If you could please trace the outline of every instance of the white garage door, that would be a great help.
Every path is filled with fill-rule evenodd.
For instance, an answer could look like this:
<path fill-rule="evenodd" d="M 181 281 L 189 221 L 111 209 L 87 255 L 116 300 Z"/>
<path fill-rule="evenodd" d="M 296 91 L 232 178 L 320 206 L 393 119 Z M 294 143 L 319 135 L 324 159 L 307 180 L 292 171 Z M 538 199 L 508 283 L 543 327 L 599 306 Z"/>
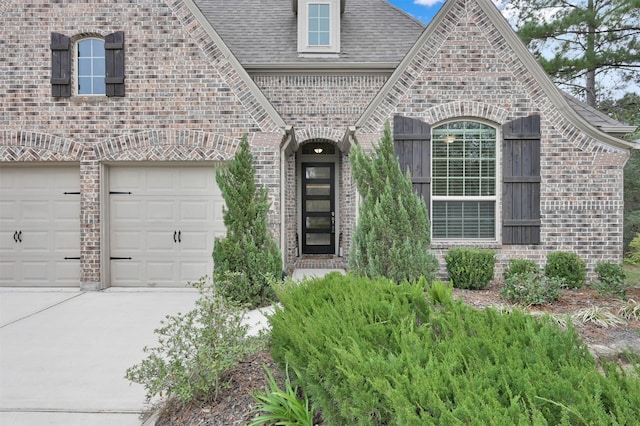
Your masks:
<path fill-rule="evenodd" d="M 80 179 L 78 167 L 11 167 L 3 165 L 0 170 L 0 286 L 80 286 Z"/>
<path fill-rule="evenodd" d="M 212 252 L 215 236 L 224 236 L 225 232 L 222 216 L 223 199 L 215 181 L 215 167 L 138 167 L 111 167 L 110 172 L 110 273 L 112 286 L 149 286 L 168 287 L 185 286 L 188 281 L 194 281 L 205 275 L 211 275 L 213 270 Z"/>

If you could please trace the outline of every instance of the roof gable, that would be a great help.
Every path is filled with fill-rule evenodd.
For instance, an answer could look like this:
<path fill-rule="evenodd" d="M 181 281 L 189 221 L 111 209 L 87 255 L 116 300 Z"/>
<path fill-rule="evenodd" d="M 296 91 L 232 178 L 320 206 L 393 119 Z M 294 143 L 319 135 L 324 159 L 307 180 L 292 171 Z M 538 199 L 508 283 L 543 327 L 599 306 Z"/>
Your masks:
<path fill-rule="evenodd" d="M 395 67 L 418 38 L 425 28 L 423 24 L 384 0 L 350 0 L 346 2 L 344 12 L 341 17 L 340 53 L 336 57 L 326 58 L 302 57 L 297 52 L 297 17 L 292 7 L 291 0 L 241 0 L 193 0 L 242 65 L 247 69 L 263 66 L 290 66 L 294 64 L 326 63 L 337 64 L 390 64 Z"/>
<path fill-rule="evenodd" d="M 270 131 L 281 130 L 285 128 L 285 124 L 283 120 L 251 78 L 201 11 L 193 0 L 182 0 L 188 10 L 200 25 L 199 28 L 192 25 L 184 25 L 189 29 L 194 39 L 200 46 L 203 51 L 217 67 L 220 75 L 234 91 L 247 110 L 264 131 Z"/>
<path fill-rule="evenodd" d="M 462 87 L 465 83 L 473 86 L 474 80 L 493 75 L 498 82 L 502 74 L 517 79 L 528 97 L 536 102 L 547 99 L 562 116 L 586 135 L 611 147 L 629 149 L 634 145 L 607 134 L 590 124 L 575 109 L 571 107 L 562 93 L 553 83 L 495 6 L 490 0 L 447 0 L 443 6 L 357 122 L 356 127 L 365 132 L 378 132 L 385 120 L 391 115 L 392 111 L 407 94 L 427 66 L 450 73 L 459 72 Z M 461 59 L 452 66 L 447 54 Z M 437 82 L 434 75 L 433 86 L 423 90 L 437 90 Z M 442 68 L 441 61 L 445 66 L 456 67 L 456 70 Z M 480 55 L 484 60 L 484 68 L 480 68 Z M 496 85 L 496 96 L 500 88 Z"/>

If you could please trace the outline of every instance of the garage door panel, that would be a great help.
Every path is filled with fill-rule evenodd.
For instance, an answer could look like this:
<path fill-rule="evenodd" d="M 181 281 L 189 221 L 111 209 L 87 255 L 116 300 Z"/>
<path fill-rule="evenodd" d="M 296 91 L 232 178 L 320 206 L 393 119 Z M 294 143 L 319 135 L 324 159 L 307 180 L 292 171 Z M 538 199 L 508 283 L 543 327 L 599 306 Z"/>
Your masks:
<path fill-rule="evenodd" d="M 112 183 L 110 191 L 130 192 L 129 195 L 112 195 L 110 224 L 111 230 L 111 256 L 130 256 L 141 265 L 135 270 L 117 261 L 112 262 L 112 285 L 186 286 L 187 281 L 196 280 L 213 269 L 211 255 L 215 236 L 224 234 L 221 210 L 224 203 L 215 180 L 215 170 L 213 166 L 203 167 L 125 167 L 113 166 L 110 171 Z M 137 246 L 132 242 L 122 242 L 129 239 L 144 242 Z"/>
<path fill-rule="evenodd" d="M 189 262 L 187 261 L 180 264 L 181 271 L 180 272 L 181 276 L 185 277 L 185 282 L 195 282 L 200 278 L 206 275 L 211 276 L 213 272 L 213 264 L 206 262 Z"/>
<path fill-rule="evenodd" d="M 168 223 L 172 224 L 175 223 L 175 202 L 170 200 L 162 201 L 149 200 L 142 202 L 145 204 L 146 216 L 148 220 Z"/>
<path fill-rule="evenodd" d="M 146 233 L 146 242 L 147 252 L 157 254 L 155 255 L 160 255 L 164 254 L 170 257 L 175 254 L 175 247 L 178 236 L 177 231 L 150 231 Z"/>
<path fill-rule="evenodd" d="M 64 257 L 80 257 L 80 175 L 78 166 L 63 167 L 43 166 L 39 165 L 32 167 L 21 167 L 3 166 L 0 170 L 0 250 L 3 262 L 0 271 L 0 284 L 12 286 L 78 286 L 80 282 L 80 270 L 79 261 L 58 267 L 58 262 L 64 262 Z M 76 193 L 71 195 L 64 192 Z"/>

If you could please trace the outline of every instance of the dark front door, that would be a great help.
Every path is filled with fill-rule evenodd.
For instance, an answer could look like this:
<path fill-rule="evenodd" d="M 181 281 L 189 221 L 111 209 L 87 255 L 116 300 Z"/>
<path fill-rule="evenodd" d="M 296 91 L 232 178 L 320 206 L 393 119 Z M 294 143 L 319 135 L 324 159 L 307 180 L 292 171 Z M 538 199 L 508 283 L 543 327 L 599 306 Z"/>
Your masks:
<path fill-rule="evenodd" d="M 334 163 L 302 163 L 302 254 L 335 254 L 335 211 Z"/>

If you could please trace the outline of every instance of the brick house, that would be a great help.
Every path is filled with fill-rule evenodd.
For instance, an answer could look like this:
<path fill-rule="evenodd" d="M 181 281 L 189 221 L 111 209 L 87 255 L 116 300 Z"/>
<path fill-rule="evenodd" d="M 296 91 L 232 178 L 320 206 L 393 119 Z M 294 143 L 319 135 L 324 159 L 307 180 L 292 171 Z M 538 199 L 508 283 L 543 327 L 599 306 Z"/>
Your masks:
<path fill-rule="evenodd" d="M 96 290 L 111 286 L 179 286 L 211 271 L 213 239 L 225 233 L 221 215 L 223 201 L 214 179 L 215 169 L 232 157 L 243 134 L 248 134 L 261 184 L 268 186 L 272 205 L 268 223 L 280 243 L 286 270 L 303 267 L 345 267 L 357 214 L 357 194 L 350 174 L 349 151 L 354 144 L 369 148 L 380 139 L 386 121 L 391 123 L 400 164 L 411 170 L 415 189 L 423 195 L 431 216 L 433 249 L 441 257 L 452 245 L 495 247 L 500 261 L 523 256 L 542 263 L 547 252 L 561 249 L 578 252 L 592 269 L 598 260 L 622 260 L 623 167 L 633 146 L 617 137 L 634 129 L 614 121 L 557 90 L 489 0 L 448 0 L 428 27 L 382 0 L 151 0 L 136 1 L 9 0 L 2 3 L 0 155 L 0 286 L 67 286 Z"/>

